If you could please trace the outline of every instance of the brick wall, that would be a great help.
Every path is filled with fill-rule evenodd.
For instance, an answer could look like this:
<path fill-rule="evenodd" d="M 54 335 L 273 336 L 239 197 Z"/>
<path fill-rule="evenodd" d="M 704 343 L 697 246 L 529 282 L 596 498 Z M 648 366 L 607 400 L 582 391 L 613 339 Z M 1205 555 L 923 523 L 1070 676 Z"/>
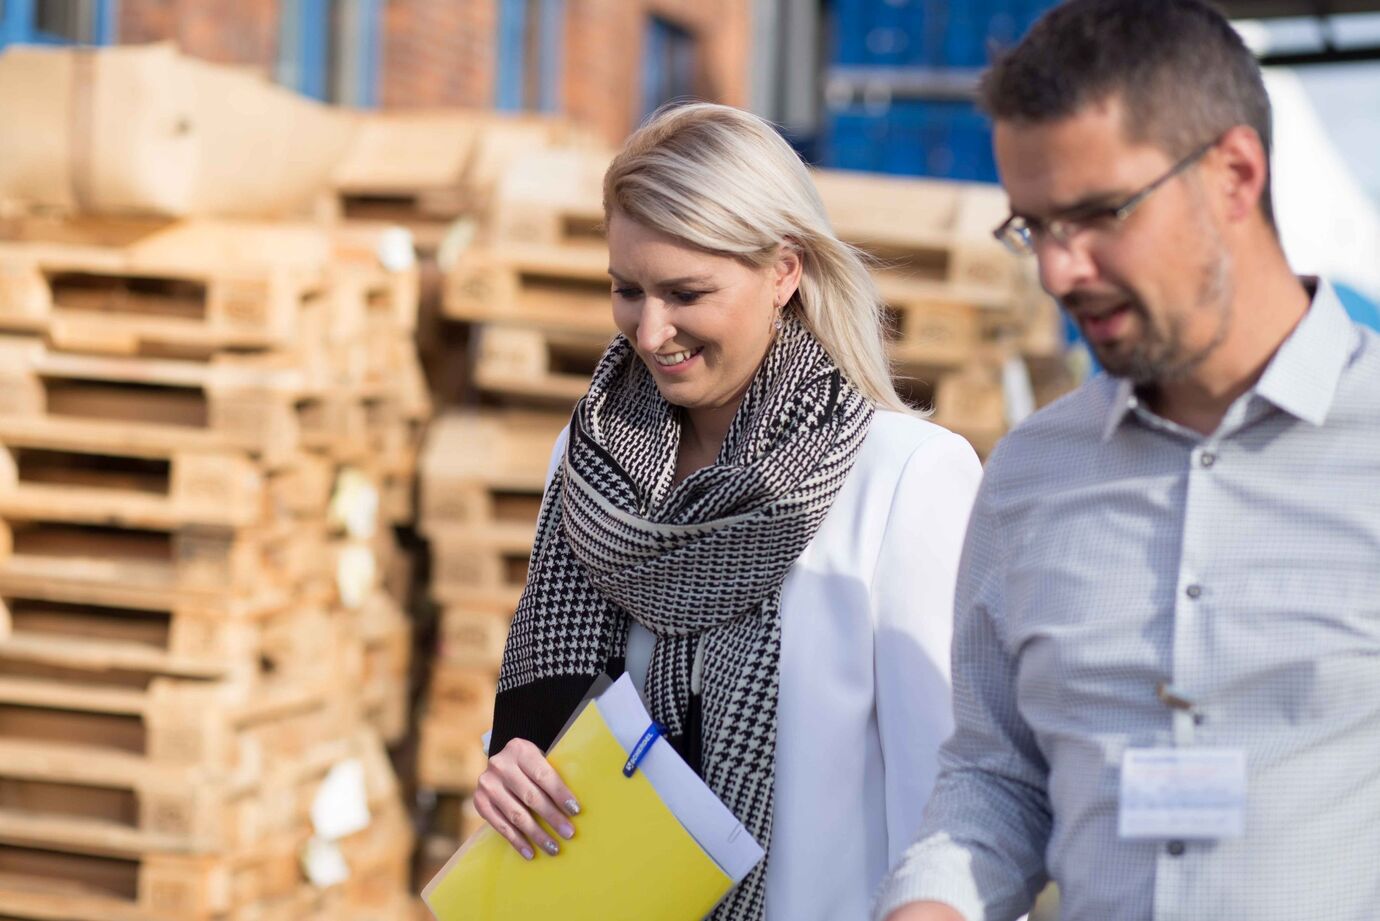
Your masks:
<path fill-rule="evenodd" d="M 277 60 L 280 23 L 279 0 L 120 0 L 117 39 L 122 43 L 141 43 L 164 40 L 174 40 L 184 52 L 219 63 L 249 66 L 271 76 Z"/>
<path fill-rule="evenodd" d="M 745 0 L 567 0 L 567 33 L 563 95 L 565 110 L 575 120 L 592 126 L 611 143 L 619 143 L 635 126 L 642 112 L 642 58 L 647 19 L 651 15 L 662 16 L 697 36 L 699 49 L 697 95 L 705 99 L 736 105 L 746 105 L 748 94 L 748 46 L 750 38 L 750 4 Z"/>
<path fill-rule="evenodd" d="M 388 0 L 384 8 L 380 100 L 382 106 L 390 108 L 428 108 L 446 106 L 488 106 L 493 104 L 496 62 L 497 0 Z"/>
<path fill-rule="evenodd" d="M 564 112 L 617 145 L 635 126 L 641 114 L 643 46 L 649 15 L 663 16 L 698 38 L 697 94 L 703 98 L 739 105 L 747 105 L 750 0 L 567 0 L 561 98 Z M 495 97 L 498 0 L 384 0 L 382 13 L 378 99 L 383 108 L 430 108 L 450 106 L 492 106 Z M 221 63 L 246 65 L 272 76 L 277 61 L 280 26 L 280 0 L 121 0 L 118 38 L 122 43 L 174 40 L 185 52 Z"/>

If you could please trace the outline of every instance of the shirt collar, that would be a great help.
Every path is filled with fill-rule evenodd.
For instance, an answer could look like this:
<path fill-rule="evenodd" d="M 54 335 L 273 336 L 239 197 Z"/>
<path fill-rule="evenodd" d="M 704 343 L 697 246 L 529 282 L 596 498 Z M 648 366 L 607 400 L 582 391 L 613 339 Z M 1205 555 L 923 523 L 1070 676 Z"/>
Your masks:
<path fill-rule="evenodd" d="M 1331 285 L 1324 280 L 1304 276 L 1303 283 L 1314 291 L 1310 308 L 1273 356 L 1252 392 L 1280 409 L 1314 425 L 1323 425 L 1330 409 L 1343 371 L 1357 342 L 1357 331 Z M 1117 379 L 1102 435 L 1103 442 L 1109 440 L 1130 412 L 1140 403 L 1131 380 Z"/>
<path fill-rule="evenodd" d="M 1305 284 L 1316 288 L 1310 309 L 1273 357 L 1255 388 L 1256 394 L 1297 418 L 1317 426 L 1325 422 L 1333 402 L 1341 376 L 1358 342 L 1358 333 L 1331 285 L 1320 279 L 1304 278 Z"/>
<path fill-rule="evenodd" d="M 1104 442 L 1108 441 L 1119 427 L 1125 418 L 1138 404 L 1139 399 L 1135 392 L 1134 385 L 1129 379 L 1117 378 L 1115 384 L 1112 400 L 1102 434 L 1102 438 Z"/>

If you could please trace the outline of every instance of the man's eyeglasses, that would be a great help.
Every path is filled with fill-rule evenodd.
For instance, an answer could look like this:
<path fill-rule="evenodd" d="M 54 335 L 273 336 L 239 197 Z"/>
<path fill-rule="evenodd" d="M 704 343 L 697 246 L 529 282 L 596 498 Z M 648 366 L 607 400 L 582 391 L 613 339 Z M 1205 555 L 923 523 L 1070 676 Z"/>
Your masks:
<path fill-rule="evenodd" d="M 1066 247 L 1076 235 L 1088 230 L 1113 232 L 1154 192 L 1193 165 L 1218 143 L 1216 139 L 1199 147 L 1175 164 L 1170 170 L 1118 204 L 1080 209 L 1060 217 L 1043 220 L 1013 214 L 993 232 L 994 236 L 1010 250 L 1019 255 L 1029 255 L 1034 253 L 1037 240 L 1046 235 Z"/>

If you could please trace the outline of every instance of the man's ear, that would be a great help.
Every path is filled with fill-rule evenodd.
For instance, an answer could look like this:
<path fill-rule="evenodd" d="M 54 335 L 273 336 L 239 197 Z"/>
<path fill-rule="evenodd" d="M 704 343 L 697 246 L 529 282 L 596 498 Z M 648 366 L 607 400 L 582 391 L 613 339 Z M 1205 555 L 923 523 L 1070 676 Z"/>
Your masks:
<path fill-rule="evenodd" d="M 1225 217 L 1232 222 L 1239 222 L 1258 212 L 1268 179 L 1269 162 L 1264 145 L 1256 131 L 1249 126 L 1239 125 L 1230 129 L 1223 135 L 1210 156 L 1216 167 L 1213 172 L 1212 189 L 1223 203 Z"/>

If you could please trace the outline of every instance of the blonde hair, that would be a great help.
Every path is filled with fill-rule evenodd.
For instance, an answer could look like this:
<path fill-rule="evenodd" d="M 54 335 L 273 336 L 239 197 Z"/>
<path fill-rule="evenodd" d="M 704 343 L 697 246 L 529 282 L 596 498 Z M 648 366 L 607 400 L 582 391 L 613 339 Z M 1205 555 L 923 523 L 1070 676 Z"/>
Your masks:
<path fill-rule="evenodd" d="M 773 264 L 781 245 L 793 242 L 803 263 L 800 285 L 790 302 L 851 384 L 880 407 L 916 414 L 895 391 L 887 350 L 884 306 L 861 252 L 835 237 L 818 193 L 801 159 L 768 122 L 747 112 L 718 104 L 697 103 L 662 108 L 631 136 L 608 168 L 604 181 L 603 206 L 607 220 L 615 211 L 702 250 L 732 257 L 758 269 Z"/>

